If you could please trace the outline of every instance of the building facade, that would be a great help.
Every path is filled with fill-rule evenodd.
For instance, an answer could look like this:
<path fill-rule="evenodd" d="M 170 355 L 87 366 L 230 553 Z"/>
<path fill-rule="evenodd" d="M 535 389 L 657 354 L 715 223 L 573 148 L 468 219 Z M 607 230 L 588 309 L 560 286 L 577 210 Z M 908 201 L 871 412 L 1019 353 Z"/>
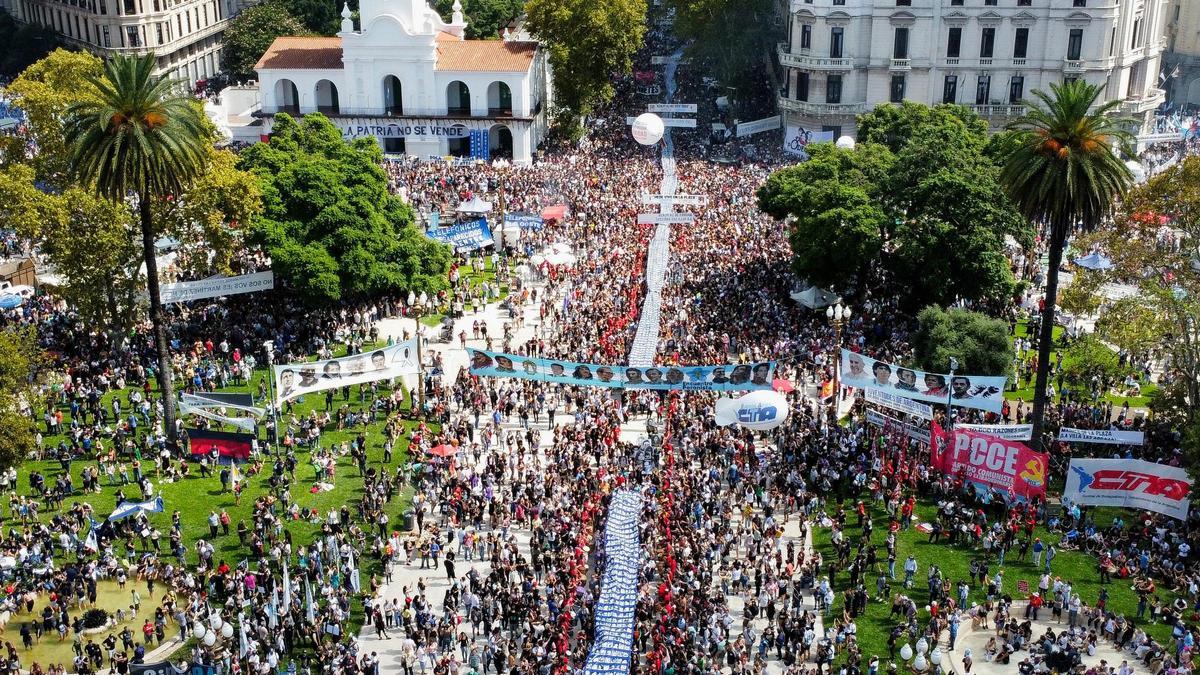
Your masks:
<path fill-rule="evenodd" d="M 778 45 L 778 59 L 787 78 L 777 100 L 786 124 L 810 131 L 855 134 L 855 115 L 872 110 L 876 104 L 909 100 L 926 104 L 955 103 L 971 107 L 997 129 L 1024 110 L 1018 103 L 1035 89 L 1048 90 L 1050 84 L 1078 78 L 1106 86 L 1106 99 L 1122 99 L 1121 113 L 1148 121 L 1165 96 L 1159 85 L 1160 59 L 1166 43 L 1164 32 L 1168 0 L 791 0 L 788 42 Z"/>
<path fill-rule="evenodd" d="M 1167 32 L 1168 46 L 1164 56 L 1164 72 L 1170 75 L 1164 86 L 1167 90 L 1168 101 L 1177 107 L 1183 107 L 1193 112 L 1200 107 L 1200 3 L 1195 0 L 1171 0 Z"/>
<path fill-rule="evenodd" d="M 316 111 L 327 115 L 347 138 L 374 137 L 387 153 L 423 156 L 472 155 L 472 135 L 487 142 L 489 155 L 528 163 L 546 133 L 551 90 L 546 54 L 537 42 L 507 38 L 502 40 L 467 40 L 462 36 L 466 25 L 458 1 L 449 24 L 421 0 L 360 0 L 360 25 L 356 31 L 348 9 L 343 10 L 342 30 L 332 38 L 278 38 L 256 66 L 262 101 L 263 133 L 269 133 L 276 113 L 303 114 Z"/>
<path fill-rule="evenodd" d="M 140 54 L 152 51 L 157 55 L 159 70 L 174 70 L 177 77 L 191 84 L 211 77 L 221 71 L 221 37 L 230 19 L 241 7 L 240 0 L 7 0 L 9 11 L 20 21 L 54 28 L 67 44 L 101 55 L 120 53 Z"/>

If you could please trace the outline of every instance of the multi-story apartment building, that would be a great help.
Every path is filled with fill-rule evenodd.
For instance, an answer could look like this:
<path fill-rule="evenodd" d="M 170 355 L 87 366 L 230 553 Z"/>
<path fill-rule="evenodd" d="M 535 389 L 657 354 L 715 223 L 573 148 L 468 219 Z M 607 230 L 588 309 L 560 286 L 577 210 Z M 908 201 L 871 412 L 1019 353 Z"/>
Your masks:
<path fill-rule="evenodd" d="M 787 77 L 777 100 L 786 124 L 814 132 L 855 133 L 855 115 L 872 110 L 876 104 L 909 100 L 930 104 L 953 103 L 968 105 L 997 128 L 1022 111 L 1019 102 L 1036 89 L 1048 90 L 1049 84 L 1079 77 L 1106 86 L 1106 98 L 1122 100 L 1121 113 L 1148 120 L 1165 97 L 1159 86 L 1160 56 L 1165 46 L 1164 28 L 1167 0 L 791 0 L 788 42 L 778 45 L 778 59 Z"/>
<path fill-rule="evenodd" d="M 1164 72 L 1171 75 L 1164 85 L 1168 93 L 1168 100 L 1175 105 L 1193 110 L 1200 105 L 1200 3 L 1195 0 L 1170 0 L 1167 34 L 1168 41 L 1167 50 L 1164 54 Z"/>
<path fill-rule="evenodd" d="M 177 77 L 190 83 L 209 78 L 220 71 L 221 37 L 232 15 L 241 8 L 240 0 L 7 0 L 9 10 L 20 21 L 54 28 L 68 44 L 99 54 L 155 52 L 160 70 L 175 70 Z"/>

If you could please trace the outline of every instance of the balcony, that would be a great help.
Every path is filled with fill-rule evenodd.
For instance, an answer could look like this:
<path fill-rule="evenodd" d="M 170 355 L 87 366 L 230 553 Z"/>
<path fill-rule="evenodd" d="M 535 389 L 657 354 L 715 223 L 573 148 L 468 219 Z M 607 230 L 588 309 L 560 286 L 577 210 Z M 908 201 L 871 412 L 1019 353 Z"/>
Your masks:
<path fill-rule="evenodd" d="M 982 57 L 978 59 L 978 66 L 989 66 L 993 65 L 993 58 L 989 57 Z"/>
<path fill-rule="evenodd" d="M 1022 67 L 1026 66 L 1027 62 L 1027 58 L 1013 58 L 1012 65 L 1016 67 Z"/>
<path fill-rule="evenodd" d="M 944 60 L 945 66 L 960 66 L 960 57 L 948 57 Z"/>
<path fill-rule="evenodd" d="M 1165 100 L 1165 92 L 1161 89 L 1148 89 L 1143 96 L 1126 98 L 1122 103 L 1120 107 L 1121 111 L 1126 114 L 1139 114 L 1154 110 Z"/>
<path fill-rule="evenodd" d="M 1068 59 L 1064 61 L 1064 72 L 1069 73 L 1083 73 L 1086 69 L 1086 62 L 1082 60 L 1076 60 Z"/>
<path fill-rule="evenodd" d="M 907 71 L 911 70 L 911 59 L 905 58 L 892 58 L 890 61 L 889 70 L 894 71 Z"/>
<path fill-rule="evenodd" d="M 315 110 L 307 107 L 301 109 L 296 106 L 276 106 L 273 110 L 264 108 L 263 113 L 268 114 L 285 112 L 294 116 L 306 114 L 310 112 L 319 112 L 334 117 L 388 118 L 397 119 L 490 119 L 495 118 L 518 121 L 531 121 L 540 111 L 540 106 L 535 108 L 530 114 L 516 114 L 513 110 L 506 108 L 488 109 L 487 114 L 474 114 L 471 110 L 457 109 L 425 109 L 412 107 L 384 106 L 368 108 L 354 108 L 343 106 L 336 108 L 321 106 Z"/>
<path fill-rule="evenodd" d="M 778 43 L 777 50 L 780 66 L 813 70 L 851 70 L 853 66 L 853 60 L 849 58 L 827 58 L 817 57 L 806 54 L 794 54 L 788 51 L 786 43 Z"/>
<path fill-rule="evenodd" d="M 1016 105 L 989 104 L 991 105 L 968 105 L 967 107 L 983 118 L 1009 118 L 1018 117 L 1024 114 L 1025 110 L 1024 106 Z"/>
<path fill-rule="evenodd" d="M 866 103 L 841 103 L 837 104 L 809 102 L 801 101 L 780 96 L 777 100 L 779 110 L 785 112 L 791 112 L 809 116 L 850 116 L 867 112 L 873 107 Z"/>

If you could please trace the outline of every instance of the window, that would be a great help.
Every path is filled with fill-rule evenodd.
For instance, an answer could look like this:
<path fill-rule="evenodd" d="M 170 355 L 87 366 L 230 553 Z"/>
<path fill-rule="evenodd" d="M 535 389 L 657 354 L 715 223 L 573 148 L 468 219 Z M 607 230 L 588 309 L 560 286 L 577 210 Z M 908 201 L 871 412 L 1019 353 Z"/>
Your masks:
<path fill-rule="evenodd" d="M 165 44 L 163 28 L 162 22 L 157 24 L 156 23 L 157 44 L 161 45 Z"/>
<path fill-rule="evenodd" d="M 842 58 L 843 54 L 843 43 L 844 29 L 841 27 L 831 27 L 829 58 Z"/>
<path fill-rule="evenodd" d="M 957 92 L 957 76 L 953 75 L 947 75 L 944 79 L 942 103 L 952 104 L 956 102 Z"/>
<path fill-rule="evenodd" d="M 1067 50 L 1067 60 L 1075 61 L 1080 59 L 1083 33 L 1083 29 L 1070 29 Z"/>
<path fill-rule="evenodd" d="M 1010 81 L 1009 103 L 1014 105 L 1019 103 L 1023 97 L 1023 76 L 1013 76 Z"/>
<path fill-rule="evenodd" d="M 138 31 L 136 26 L 127 26 L 126 28 L 127 46 L 132 47 L 141 47 L 139 38 Z"/>
<path fill-rule="evenodd" d="M 911 6 L 911 0 L 896 0 L 896 5 L 899 6 Z"/>
<path fill-rule="evenodd" d="M 811 48 L 812 32 L 812 24 L 802 24 L 801 27 L 800 48 L 803 50 L 807 50 Z"/>
<path fill-rule="evenodd" d="M 1087 3 L 1087 0 L 1073 0 L 1073 6 L 1076 7 L 1086 7 Z"/>
<path fill-rule="evenodd" d="M 976 101 L 976 105 L 987 105 L 989 100 L 990 92 L 990 75 L 980 75 L 977 82 Z"/>
<path fill-rule="evenodd" d="M 1013 57 L 1020 59 L 1026 58 L 1027 52 L 1029 28 L 1016 28 L 1015 35 Z"/>
<path fill-rule="evenodd" d="M 964 4 L 964 0 L 951 0 L 951 5 L 954 6 L 961 6 Z"/>
<path fill-rule="evenodd" d="M 826 87 L 826 103 L 833 104 L 837 104 L 841 102 L 842 84 L 842 75 L 838 74 L 832 74 L 827 76 Z"/>
<path fill-rule="evenodd" d="M 797 77 L 796 84 L 796 91 L 795 100 L 808 102 L 809 94 L 810 74 L 806 72 L 800 72 Z"/>
<path fill-rule="evenodd" d="M 107 48 L 111 46 L 110 41 L 110 33 L 109 26 L 106 25 L 102 27 L 102 42 L 103 46 Z"/>
<path fill-rule="evenodd" d="M 984 2 L 985 6 L 993 6 L 997 5 L 997 0 L 985 0 Z"/>
<path fill-rule="evenodd" d="M 961 27 L 951 27 L 949 30 L 947 44 L 947 57 L 956 58 L 960 56 L 960 52 L 962 29 Z"/>
<path fill-rule="evenodd" d="M 1020 6 L 1031 6 L 1032 3 L 1031 0 L 1018 0 L 1017 5 Z"/>
<path fill-rule="evenodd" d="M 899 103 L 903 101 L 905 94 L 905 75 L 893 75 L 891 79 L 890 96 L 890 102 L 895 103 Z"/>
<path fill-rule="evenodd" d="M 893 58 L 898 59 L 908 59 L 908 45 L 909 29 L 906 27 L 896 27 L 894 35 L 894 43 Z"/>
<path fill-rule="evenodd" d="M 845 0 L 833 0 L 833 5 L 837 6 L 841 5 L 845 5 Z"/>
<path fill-rule="evenodd" d="M 1136 49 L 1140 44 L 1140 32 L 1142 20 L 1140 16 L 1134 20 L 1132 34 L 1131 45 L 1131 49 Z"/>
<path fill-rule="evenodd" d="M 986 27 L 982 29 L 980 48 L 980 58 L 991 58 L 993 55 L 996 29 L 993 27 Z"/>
<path fill-rule="evenodd" d="M 107 0 L 99 0 L 99 13 L 102 15 L 107 15 Z"/>

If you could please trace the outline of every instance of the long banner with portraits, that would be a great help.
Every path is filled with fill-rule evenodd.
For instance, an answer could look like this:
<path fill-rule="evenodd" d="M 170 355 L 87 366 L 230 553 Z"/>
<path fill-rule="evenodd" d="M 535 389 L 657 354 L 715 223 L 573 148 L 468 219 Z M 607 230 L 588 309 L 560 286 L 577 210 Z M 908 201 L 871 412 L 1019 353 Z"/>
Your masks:
<path fill-rule="evenodd" d="M 996 413 L 1001 412 L 1006 378 L 1001 376 L 950 375 L 925 372 L 876 360 L 843 348 L 841 356 L 841 383 L 845 386 L 876 390 L 915 400 L 944 404 L 948 402 L 955 406 L 978 409 Z"/>
<path fill-rule="evenodd" d="M 571 362 L 470 349 L 470 373 L 477 376 L 510 377 L 556 383 L 621 388 L 708 391 L 742 391 L 771 389 L 776 363 L 772 362 L 710 366 L 667 366 L 633 367 Z"/>
<path fill-rule="evenodd" d="M 416 338 L 386 347 L 344 357 L 320 361 L 274 365 L 273 370 L 276 386 L 276 398 L 281 402 L 313 392 L 393 378 L 418 373 Z"/>

